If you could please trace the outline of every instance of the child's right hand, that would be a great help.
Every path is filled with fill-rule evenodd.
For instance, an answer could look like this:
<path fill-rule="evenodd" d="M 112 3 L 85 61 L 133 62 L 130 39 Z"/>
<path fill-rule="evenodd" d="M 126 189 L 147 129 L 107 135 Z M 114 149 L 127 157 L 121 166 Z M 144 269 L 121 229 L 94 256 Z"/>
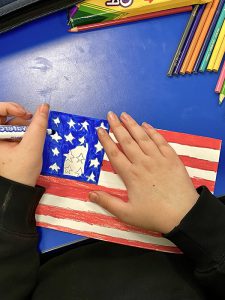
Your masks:
<path fill-rule="evenodd" d="M 164 233 L 171 231 L 182 219 L 193 206 L 199 197 L 183 164 L 175 152 L 162 136 L 153 128 L 149 125 L 145 123 L 140 127 L 132 117 L 125 113 L 121 115 L 120 119 L 112 112 L 108 114 L 108 119 L 111 128 L 123 151 L 119 149 L 109 136 L 105 130 L 101 129 L 98 130 L 100 140 L 115 171 L 121 176 L 128 190 L 128 202 L 124 203 L 121 199 L 116 198 L 104 192 L 94 192 L 90 193 L 90 200 L 98 204 L 125 222 L 139 227 Z"/>
<path fill-rule="evenodd" d="M 23 138 L 20 142 L 0 141 L 0 176 L 4 177 L 17 182 L 31 186 L 35 186 L 37 180 L 40 174 L 42 166 L 42 155 L 48 121 L 49 105 L 47 104 L 43 104 L 39 106 L 31 122 L 31 123 L 27 121 L 33 116 L 28 111 L 18 104 L 10 102 L 0 102 L 0 124 L 2 125 L 6 124 L 19 125 L 28 125 L 30 123 L 29 127 Z M 16 117 L 8 122 L 7 121 L 7 117 Z"/>

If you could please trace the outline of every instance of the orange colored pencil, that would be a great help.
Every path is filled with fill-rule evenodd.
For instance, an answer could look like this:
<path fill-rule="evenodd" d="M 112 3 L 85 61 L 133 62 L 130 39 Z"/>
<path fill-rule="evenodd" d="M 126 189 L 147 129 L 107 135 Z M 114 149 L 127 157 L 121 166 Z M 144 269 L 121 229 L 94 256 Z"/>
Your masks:
<path fill-rule="evenodd" d="M 189 49 L 186 56 L 180 71 L 181 74 L 185 74 L 186 71 L 192 56 L 195 49 L 200 36 L 207 19 L 208 16 L 213 3 L 214 2 L 211 2 L 207 4 L 205 8 L 202 16 L 196 31 L 192 41 Z"/>
<path fill-rule="evenodd" d="M 214 0 L 213 2 L 210 10 L 208 16 L 201 33 L 199 37 L 198 41 L 194 50 L 191 58 L 187 68 L 186 73 L 192 73 L 194 68 L 195 63 L 197 59 L 206 36 L 211 24 L 220 0 Z"/>

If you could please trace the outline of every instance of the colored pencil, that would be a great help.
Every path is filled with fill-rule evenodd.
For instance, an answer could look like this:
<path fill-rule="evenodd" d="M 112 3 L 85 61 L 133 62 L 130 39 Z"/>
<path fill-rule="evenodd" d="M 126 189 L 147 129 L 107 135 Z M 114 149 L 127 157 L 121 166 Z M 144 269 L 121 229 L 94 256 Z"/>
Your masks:
<path fill-rule="evenodd" d="M 221 29 L 220 33 L 215 46 L 211 57 L 208 65 L 207 68 L 208 71 L 212 71 L 217 58 L 218 54 L 223 42 L 223 40 L 225 36 L 225 20 Z"/>
<path fill-rule="evenodd" d="M 225 60 L 224 62 L 221 73 L 220 74 L 215 90 L 216 93 L 220 93 L 224 82 L 225 80 Z"/>
<path fill-rule="evenodd" d="M 225 0 L 221 0 L 214 17 L 208 32 L 206 36 L 205 40 L 203 44 L 200 52 L 194 67 L 193 73 L 198 73 L 200 66 L 202 62 L 208 46 L 209 44 L 214 31 L 219 18 L 220 18 L 221 12 L 222 12 L 225 1 Z"/>
<path fill-rule="evenodd" d="M 205 5 L 200 8 L 203 9 L 201 13 L 200 18 L 201 19 L 197 20 L 197 16 L 196 19 L 198 22 L 197 22 L 196 26 L 197 26 L 197 30 L 195 27 L 194 33 L 193 31 L 193 36 L 191 39 L 191 43 L 192 44 L 188 45 L 187 52 L 187 54 L 185 55 L 183 63 L 179 71 L 181 74 L 185 74 L 187 68 L 190 61 L 191 57 L 193 53 L 203 28 L 209 13 L 212 5 L 212 1 L 211 3 L 208 3 L 205 7 Z M 200 9 L 199 10 L 200 12 Z"/>
<path fill-rule="evenodd" d="M 214 72 L 218 72 L 219 69 L 223 58 L 224 57 L 225 49 L 225 37 L 224 37 L 221 48 L 220 49 L 218 55 L 216 59 L 216 61 L 214 65 L 213 70 Z"/>
<path fill-rule="evenodd" d="M 221 105 L 225 97 L 225 81 L 224 81 L 220 94 L 219 98 L 219 102 Z"/>
<path fill-rule="evenodd" d="M 168 10 L 150 13 L 120 19 L 116 20 L 107 21 L 96 23 L 79 26 L 73 28 L 67 31 L 72 32 L 78 32 L 103 28 L 116 25 L 124 24 L 137 21 L 141 21 L 144 20 L 158 17 L 165 16 L 178 13 L 187 12 L 192 10 L 192 6 L 188 6 L 188 7 L 177 8 Z"/>
<path fill-rule="evenodd" d="M 193 70 L 199 54 L 203 44 L 206 36 L 211 24 L 217 8 L 219 3 L 219 0 L 214 0 L 210 10 L 209 14 L 202 31 L 196 46 L 190 61 L 187 68 L 186 72 L 188 73 L 192 73 Z"/>
<path fill-rule="evenodd" d="M 180 57 L 175 68 L 174 75 L 178 75 L 180 71 L 186 56 L 189 48 L 191 44 L 192 41 L 201 18 L 204 11 L 205 5 L 201 5 L 198 11 L 195 19 L 189 33 L 184 45 L 183 49 L 182 49 Z"/>
<path fill-rule="evenodd" d="M 186 40 L 190 31 L 191 28 L 194 21 L 199 8 L 199 5 L 195 5 L 197 6 L 194 6 L 193 10 L 187 24 L 184 32 L 182 36 L 179 44 L 177 49 L 170 66 L 169 70 L 167 74 L 168 76 L 172 76 L 175 68 L 179 59 L 180 56 Z"/>
<path fill-rule="evenodd" d="M 204 72 L 205 71 L 209 61 L 216 42 L 225 18 L 225 0 L 222 0 L 219 5 L 216 13 L 212 22 L 211 26 L 207 35 L 197 62 L 197 67 L 196 65 L 194 69 L 200 72 Z"/>

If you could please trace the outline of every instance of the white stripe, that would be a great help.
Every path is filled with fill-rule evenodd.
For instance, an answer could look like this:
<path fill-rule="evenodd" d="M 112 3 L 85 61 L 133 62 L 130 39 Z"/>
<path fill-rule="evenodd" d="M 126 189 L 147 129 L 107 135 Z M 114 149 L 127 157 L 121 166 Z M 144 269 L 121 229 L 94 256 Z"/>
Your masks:
<path fill-rule="evenodd" d="M 176 143 L 169 143 L 178 155 L 181 155 L 191 157 L 193 158 L 205 160 L 213 162 L 219 162 L 220 152 L 220 150 L 218 150 L 206 148 L 191 146 L 183 145 Z M 109 159 L 105 152 L 104 158 L 103 159 L 107 161 L 109 161 Z"/>
<path fill-rule="evenodd" d="M 219 162 L 220 150 L 218 150 L 206 148 L 192 146 L 182 145 L 178 143 L 169 143 L 178 155 L 182 155 L 205 160 L 213 162 Z"/>
<path fill-rule="evenodd" d="M 191 178 L 197 178 L 204 179 L 212 181 L 215 181 L 216 179 L 216 172 L 212 171 L 203 170 L 195 168 L 189 167 L 185 167 L 188 173 Z"/>
<path fill-rule="evenodd" d="M 82 201 L 78 199 L 74 199 L 65 197 L 58 196 L 46 193 L 42 196 L 40 203 L 40 204 L 44 205 L 48 205 L 62 208 L 67 209 L 80 211 L 87 212 L 92 212 L 102 214 L 108 216 L 112 216 L 112 214 L 111 214 L 102 208 L 98 205 L 89 201 Z"/>
<path fill-rule="evenodd" d="M 137 233 L 130 232 L 112 228 L 102 227 L 101 226 L 88 224 L 84 222 L 76 221 L 68 219 L 63 219 L 63 220 L 49 216 L 41 215 L 37 215 L 36 213 L 36 221 L 45 223 L 56 226 L 60 226 L 73 229 L 79 231 L 86 231 L 88 236 L 88 232 L 93 233 L 106 235 L 110 237 L 119 238 L 121 238 L 132 241 L 136 241 L 153 244 L 155 245 L 166 246 L 175 246 L 173 243 L 166 239 L 161 237 L 155 237 L 148 235 Z"/>
<path fill-rule="evenodd" d="M 111 172 L 101 171 L 100 173 L 98 185 L 106 187 L 115 189 L 126 190 L 126 188 L 122 180 L 119 175 L 115 174 Z"/>
<path fill-rule="evenodd" d="M 125 184 L 123 182 L 119 175 L 115 174 L 111 172 L 103 171 L 101 171 L 100 174 L 98 185 L 114 189 L 126 190 Z M 216 172 L 203 170 L 195 168 L 187 167 L 186 168 L 188 173 L 191 178 L 196 178 L 208 180 L 215 182 L 216 178 Z"/>

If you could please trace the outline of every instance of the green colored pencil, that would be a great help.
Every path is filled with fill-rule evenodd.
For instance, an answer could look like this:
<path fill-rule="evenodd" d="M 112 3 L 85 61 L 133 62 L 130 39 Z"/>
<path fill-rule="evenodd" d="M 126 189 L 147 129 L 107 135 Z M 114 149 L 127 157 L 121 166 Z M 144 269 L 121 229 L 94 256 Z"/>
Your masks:
<path fill-rule="evenodd" d="M 222 89 L 220 93 L 219 100 L 219 104 L 223 104 L 222 103 L 225 97 L 225 81 L 224 81 Z"/>
<path fill-rule="evenodd" d="M 196 5 L 192 11 L 191 15 L 187 24 L 184 32 L 181 39 L 175 54 L 170 66 L 169 70 L 167 74 L 168 76 L 172 76 L 175 68 L 177 64 L 179 59 L 182 52 L 182 50 L 186 41 L 191 28 L 194 21 L 199 8 L 199 5 Z"/>
<path fill-rule="evenodd" d="M 202 61 L 201 65 L 199 69 L 199 72 L 203 72 L 205 71 L 207 67 L 212 54 L 212 52 L 216 43 L 218 37 L 221 29 L 222 28 L 225 17 L 225 3 L 224 5 L 219 18 L 217 22 L 216 26 L 211 38 L 205 54 Z"/>

